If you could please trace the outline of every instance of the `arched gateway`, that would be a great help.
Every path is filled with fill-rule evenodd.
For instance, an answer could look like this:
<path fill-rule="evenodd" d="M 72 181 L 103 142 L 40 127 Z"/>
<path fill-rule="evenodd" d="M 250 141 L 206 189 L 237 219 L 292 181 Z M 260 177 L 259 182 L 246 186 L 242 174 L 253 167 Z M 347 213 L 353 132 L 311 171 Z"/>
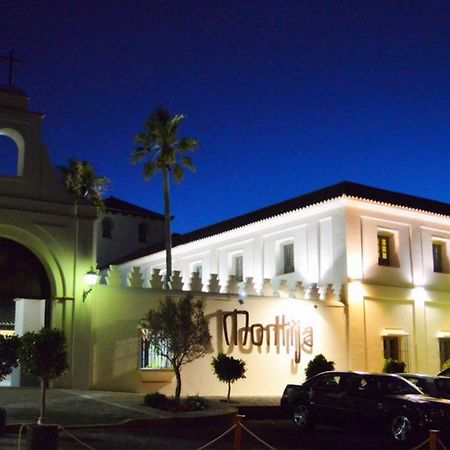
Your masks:
<path fill-rule="evenodd" d="M 43 299 L 46 301 L 45 306 L 45 325 L 50 325 L 51 313 L 51 293 L 49 279 L 47 274 L 42 264 L 36 256 L 24 246 L 12 240 L 0 237 L 0 332 L 8 332 L 14 330 L 15 316 L 15 306 L 14 299 L 18 298 L 31 299 Z"/>

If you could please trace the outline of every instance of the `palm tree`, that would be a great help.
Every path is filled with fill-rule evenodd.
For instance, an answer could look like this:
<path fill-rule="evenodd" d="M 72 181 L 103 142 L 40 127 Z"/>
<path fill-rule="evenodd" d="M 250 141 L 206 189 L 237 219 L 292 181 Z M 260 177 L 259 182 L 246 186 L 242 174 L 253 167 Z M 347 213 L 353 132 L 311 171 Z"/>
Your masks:
<path fill-rule="evenodd" d="M 182 114 L 171 116 L 167 109 L 161 107 L 154 110 L 145 124 L 145 131 L 135 136 L 135 142 L 139 147 L 133 152 L 132 159 L 133 164 L 146 159 L 143 170 L 145 179 L 150 179 L 158 172 L 162 172 L 163 176 L 164 190 L 165 240 L 166 246 L 166 270 L 165 289 L 169 289 L 170 277 L 172 273 L 172 258 L 171 253 L 172 247 L 171 224 L 170 189 L 169 176 L 170 171 L 176 182 L 180 182 L 184 179 L 185 173 L 183 169 L 187 168 L 194 172 L 195 167 L 190 157 L 181 154 L 194 151 L 199 147 L 198 141 L 191 138 L 180 138 L 178 134 L 180 126 L 185 118 Z"/>
<path fill-rule="evenodd" d="M 111 182 L 105 177 L 97 177 L 94 169 L 91 163 L 87 161 L 82 161 L 71 158 L 67 167 L 63 166 L 59 166 L 63 179 L 63 181 L 68 192 L 74 196 L 74 204 L 76 204 L 83 199 L 88 199 L 96 206 L 98 211 L 104 211 L 104 205 L 102 197 Z"/>

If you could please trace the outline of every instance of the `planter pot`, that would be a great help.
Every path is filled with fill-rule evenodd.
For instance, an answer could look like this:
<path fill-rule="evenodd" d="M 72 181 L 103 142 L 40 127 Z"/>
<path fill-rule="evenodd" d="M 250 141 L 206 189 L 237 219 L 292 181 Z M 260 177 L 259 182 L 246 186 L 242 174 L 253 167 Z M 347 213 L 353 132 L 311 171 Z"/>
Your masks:
<path fill-rule="evenodd" d="M 58 426 L 54 425 L 47 425 L 31 424 L 26 426 L 26 436 L 27 434 L 26 443 L 27 443 L 26 450 L 57 450 L 58 446 Z"/>

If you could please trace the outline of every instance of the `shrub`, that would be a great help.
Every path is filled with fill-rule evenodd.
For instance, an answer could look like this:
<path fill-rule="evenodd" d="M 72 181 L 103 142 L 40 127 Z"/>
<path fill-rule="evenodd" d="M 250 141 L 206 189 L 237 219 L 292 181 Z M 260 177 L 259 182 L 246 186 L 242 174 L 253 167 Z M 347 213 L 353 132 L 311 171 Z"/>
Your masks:
<path fill-rule="evenodd" d="M 160 409 L 167 409 L 165 408 L 168 403 L 168 399 L 165 395 L 158 392 L 147 394 L 146 394 L 144 398 L 144 405 L 155 408 Z"/>
<path fill-rule="evenodd" d="M 206 409 L 208 405 L 207 400 L 202 397 L 198 395 L 194 396 L 188 396 L 183 402 L 184 406 L 185 405 L 189 411 L 195 411 L 204 410 Z"/>
<path fill-rule="evenodd" d="M 404 362 L 390 358 L 384 360 L 384 363 L 382 371 L 384 373 L 405 373 L 406 365 Z"/>
<path fill-rule="evenodd" d="M 450 359 L 447 360 L 447 362 L 446 360 L 442 366 L 441 370 L 444 370 L 450 368 Z"/>
<path fill-rule="evenodd" d="M 333 361 L 328 361 L 321 353 L 312 359 L 308 364 L 305 370 L 305 374 L 307 379 L 308 379 L 322 372 L 331 371 L 335 369 Z"/>

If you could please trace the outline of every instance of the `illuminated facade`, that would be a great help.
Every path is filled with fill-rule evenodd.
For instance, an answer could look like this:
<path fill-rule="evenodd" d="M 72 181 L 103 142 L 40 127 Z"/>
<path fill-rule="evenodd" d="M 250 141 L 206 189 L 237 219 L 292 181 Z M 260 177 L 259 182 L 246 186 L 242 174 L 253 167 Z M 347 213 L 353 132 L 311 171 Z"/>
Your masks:
<path fill-rule="evenodd" d="M 174 238 L 171 295 L 178 296 L 188 291 L 204 299 L 212 337 L 210 354 L 183 367 L 183 394 L 224 395 L 224 387 L 212 373 L 211 358 L 221 351 L 247 361 L 246 379 L 234 385 L 232 395 L 280 395 L 285 383 L 302 380 L 307 361 L 320 352 L 336 363 L 336 369 L 381 371 L 384 357 L 403 359 L 411 372 L 436 373 L 444 359 L 450 356 L 450 205 L 350 183 L 342 183 Z M 74 205 L 55 176 L 40 136 L 42 115 L 29 112 L 25 94 L 6 89 L 0 90 L 0 136 L 11 138 L 17 150 L 17 173 L 0 177 L 0 276 L 7 280 L 0 285 L 0 321 L 4 305 L 16 298 L 16 332 L 23 332 L 44 322 L 63 329 L 69 338 L 70 372 L 60 383 L 67 387 L 174 393 L 173 372 L 151 350 L 138 326 L 140 319 L 163 298 L 164 252 L 157 242 L 162 234 L 162 217 L 145 210 L 130 212 L 134 205 L 120 205 L 115 198 L 106 214 L 96 221 L 96 209 L 86 204 Z M 114 260 L 114 265 L 102 271 L 101 282 L 87 295 L 82 275 L 95 263 L 105 264 Z M 127 245 L 111 246 L 113 233 L 123 236 L 123 242 L 137 241 L 134 253 L 122 257 Z M 21 291 L 23 273 L 19 269 L 24 261 L 30 283 Z M 128 231 L 118 232 L 122 221 L 133 219 Z"/>

